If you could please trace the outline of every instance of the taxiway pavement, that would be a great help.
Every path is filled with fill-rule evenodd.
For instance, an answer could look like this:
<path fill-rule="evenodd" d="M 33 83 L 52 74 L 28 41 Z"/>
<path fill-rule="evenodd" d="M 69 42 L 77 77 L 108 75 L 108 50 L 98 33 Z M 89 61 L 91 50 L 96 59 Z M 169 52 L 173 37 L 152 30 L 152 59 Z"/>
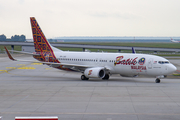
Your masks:
<path fill-rule="evenodd" d="M 145 78 L 143 77 L 129 78 L 117 76 L 111 76 L 109 80 L 92 79 L 88 81 L 84 81 L 80 80 L 81 73 L 63 71 L 48 67 L 49 66 L 38 64 L 34 64 L 23 62 L 14 62 L 9 60 L 8 57 L 0 56 L 0 116 L 3 116 L 3 120 L 13 120 L 17 116 L 58 116 L 60 120 L 121 120 L 119 119 L 128 120 L 166 120 L 164 119 L 179 120 L 180 116 L 180 78 L 172 77 L 171 76 L 161 80 L 159 84 L 155 83 L 155 78 Z M 176 65 L 179 71 L 180 69 L 180 64 L 179 59 L 171 59 L 170 61 Z M 25 56 L 20 59 L 31 59 L 33 58 Z"/>

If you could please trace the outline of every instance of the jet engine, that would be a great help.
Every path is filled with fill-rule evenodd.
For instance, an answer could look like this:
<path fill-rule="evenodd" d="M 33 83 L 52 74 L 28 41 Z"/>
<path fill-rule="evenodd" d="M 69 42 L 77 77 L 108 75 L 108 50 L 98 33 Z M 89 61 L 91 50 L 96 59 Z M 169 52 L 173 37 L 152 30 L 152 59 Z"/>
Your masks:
<path fill-rule="evenodd" d="M 84 75 L 88 78 L 103 78 L 105 75 L 105 71 L 103 67 L 95 67 L 93 68 L 88 68 L 84 71 Z"/>

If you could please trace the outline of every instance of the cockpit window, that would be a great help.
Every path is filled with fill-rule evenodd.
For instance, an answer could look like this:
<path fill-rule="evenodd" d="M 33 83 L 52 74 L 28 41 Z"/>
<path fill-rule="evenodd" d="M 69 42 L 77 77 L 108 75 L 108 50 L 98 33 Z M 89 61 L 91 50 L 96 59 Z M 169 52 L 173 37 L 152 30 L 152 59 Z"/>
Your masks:
<path fill-rule="evenodd" d="M 169 64 L 169 61 L 160 61 L 157 63 L 162 64 Z"/>

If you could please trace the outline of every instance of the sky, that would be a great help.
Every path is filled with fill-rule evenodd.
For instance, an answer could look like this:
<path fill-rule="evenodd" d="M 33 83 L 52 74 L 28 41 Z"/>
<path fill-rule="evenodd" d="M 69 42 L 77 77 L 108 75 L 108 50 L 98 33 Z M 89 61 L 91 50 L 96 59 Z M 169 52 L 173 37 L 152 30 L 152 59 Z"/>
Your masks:
<path fill-rule="evenodd" d="M 20 35 L 24 34 L 27 39 L 32 39 L 32 33 L 30 23 L 30 17 L 35 17 L 39 24 L 42 30 L 47 38 L 52 38 L 66 36 L 166 36 L 171 37 L 176 36 L 180 36 L 180 0 L 0 0 L 0 35 L 3 34 L 8 38 L 15 34 Z"/>

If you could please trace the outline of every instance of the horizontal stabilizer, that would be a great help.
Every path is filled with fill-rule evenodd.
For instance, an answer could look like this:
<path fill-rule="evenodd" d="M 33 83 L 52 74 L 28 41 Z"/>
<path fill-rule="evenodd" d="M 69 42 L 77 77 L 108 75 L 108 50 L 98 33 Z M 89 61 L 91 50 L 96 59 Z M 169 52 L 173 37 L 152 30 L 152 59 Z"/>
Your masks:
<path fill-rule="evenodd" d="M 8 51 L 20 53 L 25 54 L 31 55 L 40 56 L 40 54 L 35 53 L 37 52 L 32 53 L 20 51 L 10 50 L 8 50 Z"/>
<path fill-rule="evenodd" d="M 16 61 L 9 52 L 5 46 L 4 47 L 5 49 L 7 54 L 8 54 L 9 59 L 14 60 L 12 61 Z"/>

